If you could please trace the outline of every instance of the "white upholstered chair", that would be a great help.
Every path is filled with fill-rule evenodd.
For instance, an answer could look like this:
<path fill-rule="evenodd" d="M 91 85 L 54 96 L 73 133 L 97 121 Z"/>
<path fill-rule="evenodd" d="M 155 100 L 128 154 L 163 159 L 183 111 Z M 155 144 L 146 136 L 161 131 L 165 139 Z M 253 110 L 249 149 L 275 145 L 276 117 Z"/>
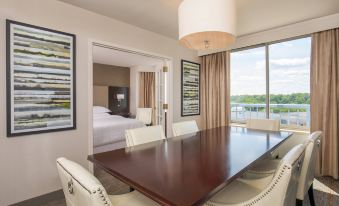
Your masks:
<path fill-rule="evenodd" d="M 278 119 L 248 119 L 246 123 L 246 128 L 253 129 L 261 130 L 274 131 L 279 131 L 280 129 L 280 120 Z"/>
<path fill-rule="evenodd" d="M 265 159 L 264 161 L 260 161 L 259 163 L 254 165 L 249 171 L 250 172 L 261 174 L 270 174 L 274 173 L 280 161 L 286 154 L 287 153 L 281 152 L 277 152 L 278 156 L 274 159 Z M 281 150 L 286 150 L 288 151 L 296 145 L 299 144 L 307 144 L 308 142 L 312 140 L 312 138 L 317 137 L 317 141 L 321 142 L 320 141 L 320 138 L 322 133 L 319 131 L 317 131 L 305 138 L 301 137 L 297 137 L 301 140 L 288 142 L 288 140 L 280 147 L 285 147 L 281 149 Z M 279 147 L 278 150 L 280 150 L 280 149 Z"/>
<path fill-rule="evenodd" d="M 304 142 L 306 149 L 305 154 L 305 158 L 303 162 L 301 173 L 299 181 L 297 196 L 297 206 L 302 206 L 303 200 L 307 192 L 310 199 L 311 206 L 315 205 L 314 201 L 313 190 L 313 182 L 315 175 L 315 171 L 316 157 L 319 151 L 321 139 L 322 132 L 318 131 L 311 134 Z M 281 160 L 280 159 L 270 160 L 266 160 L 266 162 L 263 161 L 256 165 L 244 175 L 246 179 L 246 176 L 253 178 L 260 178 L 266 175 L 272 174 L 277 168 Z M 295 145 L 287 145 L 291 148 Z"/>
<path fill-rule="evenodd" d="M 135 146 L 136 145 L 143 144 L 155 141 L 160 140 L 166 139 L 163 129 L 161 125 L 157 125 L 155 126 L 143 127 L 139 128 L 131 129 L 125 131 L 125 133 L 126 143 L 127 147 Z"/>
<path fill-rule="evenodd" d="M 249 179 L 245 180 L 241 179 L 236 180 L 212 197 L 204 206 L 270 206 L 295 206 L 298 182 L 301 171 L 301 166 L 304 156 L 305 146 L 300 144 L 295 147 L 283 158 L 279 167 L 274 175 L 262 178 L 262 180 L 256 179 L 251 180 Z"/>
<path fill-rule="evenodd" d="M 308 140 L 309 142 L 308 146 L 306 147 L 305 158 L 303 163 L 301 175 L 299 179 L 299 182 L 297 196 L 297 206 L 302 206 L 303 201 L 306 194 L 307 193 L 308 193 L 311 205 L 311 206 L 315 206 L 315 203 L 313 193 L 313 181 L 315 176 L 316 158 L 316 157 L 319 152 L 321 141 L 322 132 L 318 131 L 311 134 Z"/>
<path fill-rule="evenodd" d="M 199 129 L 195 120 L 191 120 L 193 121 L 187 121 L 174 123 L 172 124 L 173 134 L 175 136 L 186 135 L 184 134 L 194 133 L 199 131 Z"/>
<path fill-rule="evenodd" d="M 152 108 L 137 108 L 136 115 L 136 119 L 142 122 L 146 125 L 148 126 L 152 124 Z"/>
<path fill-rule="evenodd" d="M 100 182 L 93 175 L 80 165 L 65 158 L 57 158 L 57 167 L 61 181 L 66 201 L 67 206 L 124 206 L 128 205 L 139 206 L 154 206 L 159 205 L 153 201 L 140 193 L 136 191 L 131 192 L 126 194 L 118 195 L 108 195 L 106 191 Z"/>

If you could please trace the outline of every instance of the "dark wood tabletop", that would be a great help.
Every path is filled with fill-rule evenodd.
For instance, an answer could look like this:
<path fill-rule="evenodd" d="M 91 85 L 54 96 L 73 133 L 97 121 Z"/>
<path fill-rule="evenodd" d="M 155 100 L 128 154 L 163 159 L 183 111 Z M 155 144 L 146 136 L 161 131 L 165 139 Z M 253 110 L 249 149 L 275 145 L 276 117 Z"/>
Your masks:
<path fill-rule="evenodd" d="M 293 133 L 285 132 L 272 132 L 253 130 L 237 127 L 221 127 L 213 129 L 201 131 L 193 134 L 176 137 L 137 146 L 92 155 L 87 158 L 96 165 L 102 168 L 115 177 L 152 199 L 163 205 L 184 206 L 201 205 L 217 192 L 226 186 L 235 179 L 239 177 L 252 165 L 257 161 L 272 151 L 288 138 Z"/>

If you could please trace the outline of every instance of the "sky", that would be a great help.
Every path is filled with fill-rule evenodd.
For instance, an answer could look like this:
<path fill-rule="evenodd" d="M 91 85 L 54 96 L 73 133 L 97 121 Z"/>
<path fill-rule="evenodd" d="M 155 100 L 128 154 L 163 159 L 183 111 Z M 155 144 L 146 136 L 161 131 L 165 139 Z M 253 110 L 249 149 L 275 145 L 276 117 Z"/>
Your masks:
<path fill-rule="evenodd" d="M 300 39 L 269 45 L 269 52 L 270 94 L 310 93 L 310 66 L 311 44 L 311 37 Z M 260 47 L 258 48 L 250 49 L 231 53 L 231 96 L 236 95 L 247 95 L 266 94 L 266 90 L 265 47 Z"/>

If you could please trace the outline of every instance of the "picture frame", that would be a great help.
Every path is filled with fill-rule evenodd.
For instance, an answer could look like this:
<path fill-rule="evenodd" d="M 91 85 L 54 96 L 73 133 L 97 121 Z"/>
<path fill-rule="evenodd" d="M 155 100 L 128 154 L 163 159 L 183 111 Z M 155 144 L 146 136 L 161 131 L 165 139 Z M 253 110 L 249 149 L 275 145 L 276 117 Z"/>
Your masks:
<path fill-rule="evenodd" d="M 76 35 L 41 27 L 15 21 L 6 19 L 6 76 L 7 104 L 7 137 L 11 137 L 42 133 L 70 130 L 76 129 Z"/>
<path fill-rule="evenodd" d="M 200 80 L 201 76 L 200 71 L 200 64 L 193 62 L 182 60 L 181 63 L 181 117 L 201 115 L 200 114 Z"/>

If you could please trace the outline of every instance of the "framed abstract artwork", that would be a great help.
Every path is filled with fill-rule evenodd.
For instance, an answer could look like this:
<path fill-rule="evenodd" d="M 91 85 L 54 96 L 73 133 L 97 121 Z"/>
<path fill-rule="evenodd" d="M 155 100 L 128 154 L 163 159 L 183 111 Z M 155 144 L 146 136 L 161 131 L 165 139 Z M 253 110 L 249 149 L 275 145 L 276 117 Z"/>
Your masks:
<path fill-rule="evenodd" d="M 189 116 L 200 115 L 200 64 L 183 60 L 181 62 L 181 116 Z"/>
<path fill-rule="evenodd" d="M 7 137 L 74 129 L 76 128 L 76 97 L 75 82 L 76 60 L 76 39 L 75 35 L 31 25 L 9 20 L 6 20 L 6 41 L 7 69 L 6 76 L 7 96 Z"/>

